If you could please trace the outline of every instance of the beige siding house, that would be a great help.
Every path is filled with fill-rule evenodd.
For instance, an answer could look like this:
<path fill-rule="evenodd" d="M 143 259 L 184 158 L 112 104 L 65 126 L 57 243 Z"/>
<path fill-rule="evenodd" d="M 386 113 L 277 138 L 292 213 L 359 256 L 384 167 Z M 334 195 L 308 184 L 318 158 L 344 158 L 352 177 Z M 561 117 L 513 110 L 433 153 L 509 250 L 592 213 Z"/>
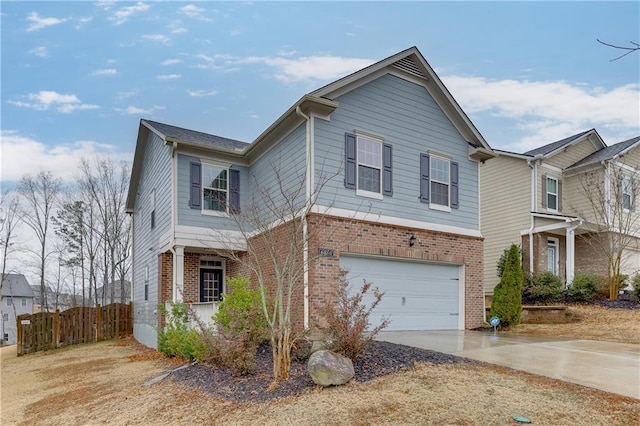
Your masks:
<path fill-rule="evenodd" d="M 512 244 L 520 245 L 523 252 L 523 268 L 532 273 L 550 271 L 562 278 L 567 284 L 571 283 L 576 273 L 587 272 L 606 275 L 606 258 L 593 242 L 604 234 L 616 215 L 615 206 L 621 206 L 619 216 L 633 237 L 624 246 L 622 272 L 631 275 L 640 271 L 640 247 L 635 230 L 640 231 L 640 221 L 635 209 L 636 182 L 640 172 L 640 136 L 610 146 L 606 145 L 596 130 L 592 129 L 521 154 L 496 150 L 498 157 L 481 166 L 481 230 L 485 238 L 484 253 L 484 281 L 485 295 L 490 297 L 499 279 L 496 273 L 496 264 L 505 248 Z"/>

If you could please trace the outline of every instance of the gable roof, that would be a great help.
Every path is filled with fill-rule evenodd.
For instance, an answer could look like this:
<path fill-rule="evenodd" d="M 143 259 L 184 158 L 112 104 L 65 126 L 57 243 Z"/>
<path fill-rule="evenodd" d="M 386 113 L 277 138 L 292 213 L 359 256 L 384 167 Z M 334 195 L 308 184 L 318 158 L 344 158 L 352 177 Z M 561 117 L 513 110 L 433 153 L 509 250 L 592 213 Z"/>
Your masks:
<path fill-rule="evenodd" d="M 333 99 L 340 95 L 372 80 L 388 72 L 395 72 L 412 79 L 420 81 L 427 89 L 438 105 L 456 128 L 467 141 L 475 147 L 480 147 L 487 151 L 488 156 L 493 158 L 492 149 L 448 90 L 418 49 L 414 46 L 407 49 L 326 85 L 310 93 L 311 96 L 323 97 Z"/>
<path fill-rule="evenodd" d="M 637 136 L 628 140 L 620 142 L 597 151 L 570 166 L 569 169 L 589 165 L 616 158 L 622 156 L 640 144 L 640 136 Z"/>
<path fill-rule="evenodd" d="M 534 157 L 538 155 L 547 156 L 554 153 L 558 150 L 577 142 L 590 133 L 596 132 L 594 128 L 586 131 L 576 134 L 560 140 L 526 152 L 523 154 L 529 156 Z"/>
<path fill-rule="evenodd" d="M 247 147 L 249 143 L 237 140 L 214 135 L 166 124 L 144 119 L 140 122 L 160 134 L 167 141 L 174 141 L 172 140 L 194 143 L 209 147 L 215 147 L 235 151 L 241 151 Z"/>
<path fill-rule="evenodd" d="M 34 297 L 33 291 L 26 278 L 23 274 L 5 274 L 2 286 L 1 297 Z"/>

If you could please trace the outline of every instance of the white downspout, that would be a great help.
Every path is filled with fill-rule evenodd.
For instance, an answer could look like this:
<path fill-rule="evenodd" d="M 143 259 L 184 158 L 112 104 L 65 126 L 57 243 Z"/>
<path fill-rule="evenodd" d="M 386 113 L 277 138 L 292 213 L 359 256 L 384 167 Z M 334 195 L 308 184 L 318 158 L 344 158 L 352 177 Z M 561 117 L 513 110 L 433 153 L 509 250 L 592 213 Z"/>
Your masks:
<path fill-rule="evenodd" d="M 313 160 L 312 121 L 309 116 L 303 113 L 299 105 L 296 108 L 296 114 L 306 120 L 306 171 L 305 175 L 306 185 L 306 201 L 305 212 L 308 212 L 311 200 L 313 180 Z M 303 314 L 304 328 L 306 331 L 309 327 L 309 252 L 307 215 L 305 214 L 303 218 L 303 265 L 304 269 L 303 276 Z"/>

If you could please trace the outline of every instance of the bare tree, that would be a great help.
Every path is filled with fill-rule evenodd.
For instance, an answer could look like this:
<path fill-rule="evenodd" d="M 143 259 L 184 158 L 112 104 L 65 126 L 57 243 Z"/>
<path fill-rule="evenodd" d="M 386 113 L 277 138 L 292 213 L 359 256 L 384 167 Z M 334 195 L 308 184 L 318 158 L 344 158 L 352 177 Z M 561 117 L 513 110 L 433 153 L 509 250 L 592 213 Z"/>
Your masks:
<path fill-rule="evenodd" d="M 630 41 L 630 46 L 623 46 L 611 44 L 597 39 L 595 40 L 600 43 L 606 46 L 616 49 L 621 50 L 626 52 L 619 56 L 610 60 L 612 62 L 620 59 L 632 53 L 640 50 L 640 44 L 636 43 L 637 42 Z"/>
<path fill-rule="evenodd" d="M 577 212 L 587 220 L 588 237 L 586 241 L 593 247 L 595 253 L 600 253 L 607 265 L 607 279 L 610 299 L 616 299 L 621 282 L 621 268 L 623 264 L 625 251 L 635 245 L 638 240 L 636 236 L 640 231 L 640 214 L 636 211 L 640 195 L 640 182 L 637 175 L 610 163 L 603 171 L 597 170 L 584 173 L 580 178 L 580 187 L 582 195 L 587 202 L 585 211 Z M 607 186 L 602 182 L 611 182 Z"/>
<path fill-rule="evenodd" d="M 84 237 L 85 233 L 83 221 L 84 211 L 85 207 L 83 201 L 75 201 L 71 198 L 63 203 L 57 213 L 52 219 L 55 228 L 55 232 L 65 246 L 63 264 L 70 269 L 73 277 L 73 286 L 72 290 L 75 300 L 76 291 L 77 271 L 80 271 L 82 300 L 85 301 L 85 269 L 84 271 L 85 258 Z"/>
<path fill-rule="evenodd" d="M 7 263 L 15 247 L 15 229 L 18 223 L 19 199 L 17 194 L 5 192 L 0 194 L 0 245 L 2 248 L 2 263 L 0 279 L 0 294 L 2 294 L 2 290 L 5 284 L 5 279 L 8 271 L 7 267 Z M 15 304 L 12 297 L 11 303 L 15 319 L 16 313 Z M 3 319 L 2 324 L 2 337 L 5 333 L 5 322 Z"/>
<path fill-rule="evenodd" d="M 40 288 L 41 302 L 45 310 L 48 308 L 46 293 L 45 276 L 46 263 L 48 255 L 47 248 L 47 242 L 49 234 L 49 228 L 56 201 L 61 192 L 62 186 L 61 180 L 54 177 L 51 171 L 41 171 L 34 176 L 29 174 L 23 176 L 18 186 L 18 190 L 26 203 L 26 207 L 21 213 L 21 219 L 35 234 L 39 244 L 39 252 L 35 252 L 39 266 Z"/>
<path fill-rule="evenodd" d="M 314 212 L 314 226 L 310 229 L 308 222 L 321 190 L 332 177 L 317 173 L 318 179 L 313 187 L 309 188 L 304 175 L 300 174 L 296 177 L 285 176 L 278 165 L 271 165 L 273 178 L 266 183 L 253 178 L 253 200 L 240 211 L 229 211 L 246 244 L 246 251 L 236 251 L 238 242 L 229 240 L 221 231 L 217 236 L 226 248 L 218 253 L 240 263 L 250 274 L 250 279 L 256 283 L 260 291 L 263 311 L 268 327 L 272 349 L 274 381 L 270 388 L 277 386 L 278 381 L 288 379 L 291 362 L 291 349 L 297 338 L 292 320 L 292 309 L 294 305 L 294 294 L 301 289 L 310 264 L 319 256 L 310 254 L 308 248 L 311 242 L 318 243 L 325 216 Z"/>

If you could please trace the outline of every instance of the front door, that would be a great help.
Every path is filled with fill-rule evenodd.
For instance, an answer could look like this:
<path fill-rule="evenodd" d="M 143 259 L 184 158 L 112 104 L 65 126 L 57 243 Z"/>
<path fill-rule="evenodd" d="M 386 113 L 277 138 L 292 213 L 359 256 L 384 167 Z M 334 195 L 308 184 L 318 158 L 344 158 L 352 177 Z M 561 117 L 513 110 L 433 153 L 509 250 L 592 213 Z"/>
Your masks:
<path fill-rule="evenodd" d="M 200 269 L 200 302 L 209 302 L 220 301 L 223 290 L 223 276 L 222 269 Z"/>

